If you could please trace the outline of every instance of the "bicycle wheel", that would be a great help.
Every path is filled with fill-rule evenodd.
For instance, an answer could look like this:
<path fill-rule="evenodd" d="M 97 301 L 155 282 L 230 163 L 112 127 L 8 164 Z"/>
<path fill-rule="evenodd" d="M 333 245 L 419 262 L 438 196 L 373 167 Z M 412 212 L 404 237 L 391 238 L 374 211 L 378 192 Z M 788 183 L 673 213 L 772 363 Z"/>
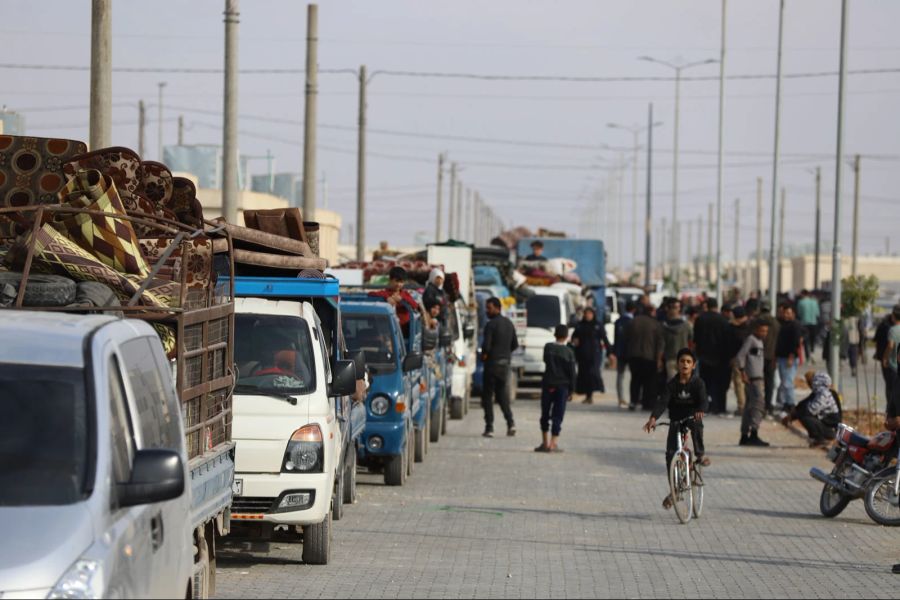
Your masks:
<path fill-rule="evenodd" d="M 700 518 L 702 513 L 704 494 L 704 484 L 700 468 L 695 464 L 693 469 L 691 471 L 691 482 L 692 480 L 691 491 L 693 507 L 693 518 Z"/>
<path fill-rule="evenodd" d="M 669 476 L 671 499 L 676 515 L 681 523 L 685 524 L 689 522 L 691 518 L 693 501 L 692 496 L 688 463 L 684 454 L 679 454 L 674 457 L 671 464 Z"/>
<path fill-rule="evenodd" d="M 900 526 L 900 495 L 895 493 L 896 472 L 893 476 L 889 476 L 874 480 L 869 485 L 865 498 L 865 508 L 868 515 L 876 522 L 885 526 Z"/>

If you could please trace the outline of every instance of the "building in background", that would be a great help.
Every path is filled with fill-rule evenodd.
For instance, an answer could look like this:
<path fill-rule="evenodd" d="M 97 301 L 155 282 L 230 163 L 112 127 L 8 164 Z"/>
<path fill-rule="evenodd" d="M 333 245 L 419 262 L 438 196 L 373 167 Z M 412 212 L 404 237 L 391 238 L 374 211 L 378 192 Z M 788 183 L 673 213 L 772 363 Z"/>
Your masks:
<path fill-rule="evenodd" d="M 23 114 L 8 110 L 4 105 L 0 110 L 0 133 L 8 135 L 25 135 L 25 118 Z"/>
<path fill-rule="evenodd" d="M 251 181 L 251 189 L 255 192 L 263 192 L 270 193 L 280 198 L 287 200 L 290 206 L 298 207 L 302 206 L 302 175 L 295 173 L 277 173 L 270 176 L 266 174 L 252 176 Z"/>

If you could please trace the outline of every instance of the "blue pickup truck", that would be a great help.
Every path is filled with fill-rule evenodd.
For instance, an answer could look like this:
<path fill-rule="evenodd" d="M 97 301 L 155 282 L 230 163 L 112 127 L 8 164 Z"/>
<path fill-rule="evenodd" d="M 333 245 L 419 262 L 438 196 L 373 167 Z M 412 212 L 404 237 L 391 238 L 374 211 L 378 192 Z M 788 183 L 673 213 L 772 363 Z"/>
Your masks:
<path fill-rule="evenodd" d="M 345 294 L 340 298 L 343 316 L 342 329 L 349 352 L 364 352 L 371 385 L 366 397 L 367 420 L 358 451 L 358 463 L 374 471 L 383 470 L 386 485 L 403 486 L 413 471 L 417 429 L 424 435 L 430 407 L 428 399 L 421 330 L 414 310 L 410 322 L 410 335 L 405 339 L 394 307 L 383 299 L 362 294 Z M 420 425 L 416 427 L 416 416 Z"/>

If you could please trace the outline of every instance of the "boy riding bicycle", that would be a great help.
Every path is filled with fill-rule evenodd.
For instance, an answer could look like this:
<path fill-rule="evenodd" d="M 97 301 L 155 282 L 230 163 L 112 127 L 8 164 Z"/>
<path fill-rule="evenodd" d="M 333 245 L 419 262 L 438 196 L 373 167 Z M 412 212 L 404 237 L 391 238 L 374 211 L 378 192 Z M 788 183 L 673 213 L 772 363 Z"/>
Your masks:
<path fill-rule="evenodd" d="M 702 420 L 709 402 L 705 384 L 695 371 L 697 363 L 694 353 L 689 348 L 683 348 L 677 354 L 677 374 L 668 382 L 644 428 L 648 434 L 655 429 L 658 418 L 668 409 L 670 419 L 673 423 L 668 433 L 666 456 L 667 472 L 678 446 L 679 427 L 674 426 L 674 422 L 693 418 L 689 425 L 694 446 L 697 463 L 706 467 L 711 463 L 706 456 L 703 441 L 703 427 Z M 668 494 L 663 503 L 664 509 L 672 508 L 672 499 Z"/>

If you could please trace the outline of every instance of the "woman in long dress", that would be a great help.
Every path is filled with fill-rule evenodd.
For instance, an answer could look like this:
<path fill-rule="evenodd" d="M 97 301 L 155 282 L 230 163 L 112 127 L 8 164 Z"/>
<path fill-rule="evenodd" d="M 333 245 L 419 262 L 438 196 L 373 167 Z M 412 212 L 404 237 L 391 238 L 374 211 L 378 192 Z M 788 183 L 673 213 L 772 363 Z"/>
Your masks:
<path fill-rule="evenodd" d="M 603 324 L 597 320 L 595 309 L 589 307 L 584 310 L 584 316 L 575 329 L 572 336 L 572 344 L 574 348 L 578 365 L 578 374 L 576 384 L 577 393 L 586 395 L 584 404 L 593 404 L 593 392 L 598 391 L 605 394 L 605 387 L 602 375 L 602 369 L 605 350 L 610 347 Z"/>

